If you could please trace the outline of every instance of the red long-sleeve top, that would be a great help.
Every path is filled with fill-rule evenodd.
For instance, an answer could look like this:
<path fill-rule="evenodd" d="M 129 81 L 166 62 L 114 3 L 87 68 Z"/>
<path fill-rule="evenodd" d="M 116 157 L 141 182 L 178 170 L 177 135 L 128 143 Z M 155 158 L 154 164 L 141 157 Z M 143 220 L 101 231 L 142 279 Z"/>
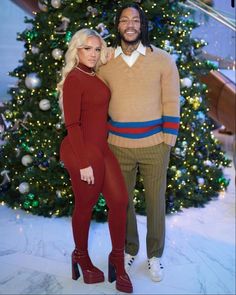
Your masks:
<path fill-rule="evenodd" d="M 110 96 L 110 89 L 96 76 L 92 76 L 82 72 L 75 67 L 68 75 L 65 80 L 63 87 L 63 103 L 65 123 L 67 131 L 67 136 L 72 149 L 78 161 L 78 165 L 80 169 L 90 166 L 86 151 L 86 142 L 97 146 L 102 152 L 107 146 L 107 134 L 108 130 L 107 125 L 108 107 Z M 89 73 L 92 70 L 81 64 L 78 66 L 83 70 Z"/>

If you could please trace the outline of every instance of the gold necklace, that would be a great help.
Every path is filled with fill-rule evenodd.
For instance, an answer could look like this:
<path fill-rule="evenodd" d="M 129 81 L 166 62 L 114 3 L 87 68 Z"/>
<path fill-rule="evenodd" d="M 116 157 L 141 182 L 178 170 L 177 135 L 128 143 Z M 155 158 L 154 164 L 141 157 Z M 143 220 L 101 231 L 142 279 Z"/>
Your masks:
<path fill-rule="evenodd" d="M 86 74 L 91 76 L 95 76 L 96 73 L 93 71 L 90 73 L 83 70 L 77 66 L 74 68 L 76 68 L 82 72 Z"/>

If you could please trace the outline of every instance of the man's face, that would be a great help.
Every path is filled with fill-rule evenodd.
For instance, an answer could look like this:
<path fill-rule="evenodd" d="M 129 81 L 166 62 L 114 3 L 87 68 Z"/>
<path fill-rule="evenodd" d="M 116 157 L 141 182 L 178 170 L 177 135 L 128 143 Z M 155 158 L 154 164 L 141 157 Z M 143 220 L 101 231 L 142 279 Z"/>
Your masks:
<path fill-rule="evenodd" d="M 121 38 L 124 42 L 129 43 L 135 43 L 140 39 L 141 29 L 141 25 L 139 13 L 135 8 L 130 7 L 123 10 L 119 20 L 118 30 L 121 36 Z"/>

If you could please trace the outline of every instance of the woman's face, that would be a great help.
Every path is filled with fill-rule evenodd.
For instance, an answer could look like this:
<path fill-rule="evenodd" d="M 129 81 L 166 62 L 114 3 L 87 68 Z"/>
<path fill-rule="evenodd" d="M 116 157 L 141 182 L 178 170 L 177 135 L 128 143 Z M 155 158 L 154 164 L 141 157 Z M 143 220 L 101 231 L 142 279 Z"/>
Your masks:
<path fill-rule="evenodd" d="M 93 36 L 89 37 L 88 37 L 83 47 L 78 49 L 79 62 L 90 68 L 94 68 L 100 58 L 101 50 L 101 45 L 102 45 L 100 40 L 99 37 Z"/>

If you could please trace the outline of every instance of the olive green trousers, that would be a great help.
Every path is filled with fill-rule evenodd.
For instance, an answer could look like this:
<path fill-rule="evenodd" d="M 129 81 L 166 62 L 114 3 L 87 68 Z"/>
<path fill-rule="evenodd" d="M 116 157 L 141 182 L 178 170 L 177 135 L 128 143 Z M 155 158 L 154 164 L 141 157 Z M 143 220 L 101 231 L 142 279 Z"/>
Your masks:
<path fill-rule="evenodd" d="M 118 160 L 126 183 L 129 196 L 129 201 L 127 215 L 127 226 L 125 252 L 135 256 L 139 250 L 139 239 L 135 209 L 134 204 L 134 189 L 136 182 L 137 170 L 138 168 L 142 178 L 145 191 L 145 198 L 147 221 L 146 248 L 148 258 L 155 257 L 161 257 L 163 253 L 165 241 L 165 196 L 166 186 L 167 170 L 169 162 L 170 152 L 171 147 L 164 143 L 159 144 L 154 146 L 142 148 L 126 148 L 115 146 L 110 144 L 109 146 Z"/>

